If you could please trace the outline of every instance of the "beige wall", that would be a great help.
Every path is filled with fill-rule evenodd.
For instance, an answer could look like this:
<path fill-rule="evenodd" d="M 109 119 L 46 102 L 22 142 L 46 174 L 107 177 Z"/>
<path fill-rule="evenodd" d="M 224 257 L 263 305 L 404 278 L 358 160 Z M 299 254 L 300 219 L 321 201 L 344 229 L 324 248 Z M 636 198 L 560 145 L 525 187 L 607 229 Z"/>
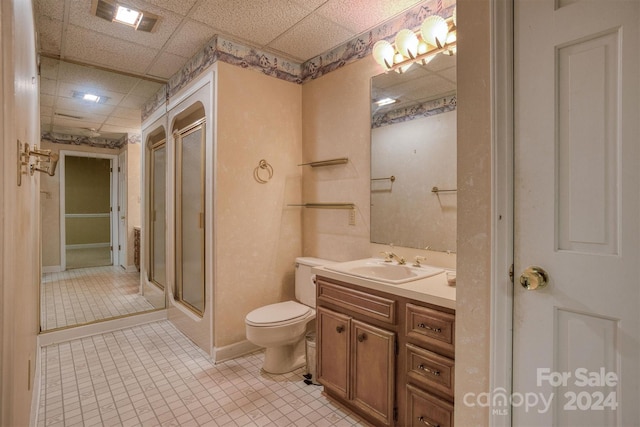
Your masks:
<path fill-rule="evenodd" d="M 294 297 L 294 259 L 301 254 L 301 209 L 286 205 L 300 203 L 301 181 L 301 151 L 302 139 L 301 124 L 302 90 L 300 86 L 224 63 L 218 62 L 217 124 L 216 141 L 217 147 L 215 204 L 215 223 L 216 255 L 215 276 L 215 347 L 221 347 L 245 340 L 245 317 L 248 312 L 258 307 Z M 265 159 L 273 168 L 273 177 L 267 184 L 259 184 L 252 176 L 261 159 Z M 262 170 L 261 177 L 267 178 L 266 172 Z"/>
<path fill-rule="evenodd" d="M 479 393 L 489 391 L 490 357 L 490 312 L 492 247 L 491 243 L 492 187 L 492 150 L 490 21 L 490 0 L 458 0 L 457 16 L 458 24 L 458 183 L 458 255 L 459 259 L 457 277 L 456 358 L 456 400 L 461 403 L 463 394 L 468 392 Z M 488 408 L 471 408 L 457 403 L 455 417 L 456 424 L 462 426 L 488 426 Z"/>
<path fill-rule="evenodd" d="M 348 164 L 317 168 L 304 167 L 302 197 L 304 202 L 354 202 L 357 208 L 355 226 L 349 224 L 349 212 L 345 210 L 305 209 L 303 213 L 303 254 L 331 260 L 343 261 L 368 257 L 371 251 L 369 240 L 370 184 L 370 78 L 381 71 L 370 56 L 303 85 L 303 129 L 303 161 L 308 162 L 343 157 L 349 157 Z"/>
<path fill-rule="evenodd" d="M 488 425 L 488 410 L 469 408 L 462 404 L 462 396 L 469 391 L 480 392 L 489 390 L 489 359 L 491 227 L 491 130 L 489 24 L 489 0 L 463 0 L 458 3 L 458 175 L 458 262 L 456 352 L 456 424 L 463 426 Z M 376 254 L 381 246 L 369 244 L 369 78 L 381 72 L 371 57 L 359 61 L 303 85 L 303 161 L 349 156 L 349 165 L 304 170 L 303 199 L 308 202 L 339 201 L 355 202 L 358 207 L 358 224 L 349 227 L 346 211 L 305 211 L 303 217 L 303 255 L 339 260 L 355 259 Z M 444 265 L 456 262 L 438 254 L 430 258 Z M 411 255 L 416 251 L 399 248 L 398 251 Z"/>
<path fill-rule="evenodd" d="M 0 383 L 0 426 L 25 426 L 29 424 L 37 352 L 36 339 L 38 332 L 38 301 L 40 277 L 38 205 L 41 173 L 37 173 L 33 176 L 24 175 L 22 184 L 19 188 L 16 181 L 18 151 L 16 141 L 20 140 L 33 146 L 39 139 L 38 79 L 35 52 L 35 35 L 32 2 L 4 0 L 0 3 L 0 46 L 2 69 L 0 86 L 2 109 L 0 122 L 2 171 L 0 175 Z"/>

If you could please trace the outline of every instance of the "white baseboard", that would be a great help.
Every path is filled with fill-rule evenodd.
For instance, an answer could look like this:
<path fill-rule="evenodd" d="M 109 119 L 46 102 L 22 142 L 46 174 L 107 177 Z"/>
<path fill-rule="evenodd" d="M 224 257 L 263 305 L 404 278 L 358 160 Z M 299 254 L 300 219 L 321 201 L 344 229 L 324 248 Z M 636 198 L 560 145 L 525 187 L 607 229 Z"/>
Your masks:
<path fill-rule="evenodd" d="M 33 381 L 32 396 L 30 412 L 30 420 L 29 427 L 36 427 L 38 424 L 38 411 L 40 403 L 41 381 L 41 347 L 39 344 L 39 336 L 36 341 L 35 364 L 35 369 Z"/>
<path fill-rule="evenodd" d="M 62 267 L 59 265 L 55 266 L 42 266 L 42 273 L 55 273 L 62 272 L 64 271 Z"/>
<path fill-rule="evenodd" d="M 45 331 L 39 335 L 38 344 L 41 347 L 71 340 L 118 330 L 167 319 L 167 310 L 157 310 L 151 312 L 145 313 L 83 325 L 65 329 L 55 330 L 49 332 Z"/>
<path fill-rule="evenodd" d="M 138 272 L 138 270 L 136 266 L 134 265 L 130 265 L 125 268 L 125 271 L 128 273 L 133 273 Z"/>
<path fill-rule="evenodd" d="M 226 346 L 222 347 L 213 347 L 212 349 L 211 356 L 215 364 L 219 363 L 239 357 L 243 355 L 251 353 L 256 351 L 262 348 L 246 340 Z"/>

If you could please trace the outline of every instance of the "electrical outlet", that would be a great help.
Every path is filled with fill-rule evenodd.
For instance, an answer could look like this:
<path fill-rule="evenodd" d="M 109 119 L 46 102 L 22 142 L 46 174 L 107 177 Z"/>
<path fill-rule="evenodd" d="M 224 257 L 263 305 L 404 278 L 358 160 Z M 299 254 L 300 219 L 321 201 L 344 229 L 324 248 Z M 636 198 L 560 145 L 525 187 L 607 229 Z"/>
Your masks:
<path fill-rule="evenodd" d="M 349 212 L 349 225 L 355 226 L 356 224 L 356 211 L 355 209 L 351 209 Z"/>

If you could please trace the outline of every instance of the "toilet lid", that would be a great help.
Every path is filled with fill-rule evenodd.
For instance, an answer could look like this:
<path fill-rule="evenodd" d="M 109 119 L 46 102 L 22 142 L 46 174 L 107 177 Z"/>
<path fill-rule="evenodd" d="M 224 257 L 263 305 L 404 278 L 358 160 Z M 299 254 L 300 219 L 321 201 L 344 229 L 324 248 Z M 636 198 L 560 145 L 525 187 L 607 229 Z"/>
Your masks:
<path fill-rule="evenodd" d="M 261 307 L 252 311 L 246 316 L 246 320 L 253 324 L 269 324 L 282 322 L 292 320 L 306 315 L 310 312 L 311 308 L 307 306 L 294 301 L 287 301 Z"/>

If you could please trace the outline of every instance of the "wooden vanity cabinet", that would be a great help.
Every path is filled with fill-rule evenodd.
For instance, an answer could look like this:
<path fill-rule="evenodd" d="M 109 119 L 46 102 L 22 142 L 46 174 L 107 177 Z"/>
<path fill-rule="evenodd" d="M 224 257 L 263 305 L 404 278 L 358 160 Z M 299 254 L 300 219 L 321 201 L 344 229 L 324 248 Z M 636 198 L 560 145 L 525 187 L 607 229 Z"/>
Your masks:
<path fill-rule="evenodd" d="M 324 277 L 317 276 L 317 365 L 318 382 L 322 384 L 326 395 L 352 410 L 376 426 L 453 426 L 455 311 Z"/>

